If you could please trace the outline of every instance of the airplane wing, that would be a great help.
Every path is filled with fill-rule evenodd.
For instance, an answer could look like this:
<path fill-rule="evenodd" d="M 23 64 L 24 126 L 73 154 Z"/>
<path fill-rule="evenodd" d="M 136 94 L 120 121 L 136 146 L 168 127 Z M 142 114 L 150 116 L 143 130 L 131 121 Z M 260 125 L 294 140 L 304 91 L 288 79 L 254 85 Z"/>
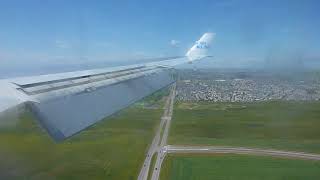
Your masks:
<path fill-rule="evenodd" d="M 213 38 L 214 34 L 210 33 L 205 33 L 186 54 L 185 56 L 171 57 L 161 59 L 156 62 L 109 68 L 98 69 L 37 76 L 6 79 L 0 81 L 0 113 L 22 104 L 26 106 L 37 118 L 42 127 L 47 130 L 49 134 L 54 140 L 59 141 L 63 140 L 75 134 L 108 116 L 122 109 L 160 89 L 167 86 L 175 81 L 172 75 L 172 68 L 177 65 L 201 59 L 207 57 L 207 50 Z"/>

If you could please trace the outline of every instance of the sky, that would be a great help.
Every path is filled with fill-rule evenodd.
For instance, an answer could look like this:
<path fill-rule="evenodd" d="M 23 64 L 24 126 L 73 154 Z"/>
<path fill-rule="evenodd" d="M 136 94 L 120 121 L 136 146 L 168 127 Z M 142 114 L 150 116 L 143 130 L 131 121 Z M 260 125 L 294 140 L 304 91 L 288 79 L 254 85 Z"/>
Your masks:
<path fill-rule="evenodd" d="M 272 67 L 276 66 L 293 68 L 304 66 L 318 66 L 320 58 L 320 20 L 320 0 L 267 0 L 263 1 L 249 0 L 208 0 L 172 1 L 166 0 L 156 1 L 86 0 L 0 0 L 0 77 L 18 76 L 30 73 L 41 74 L 90 68 L 137 62 L 142 59 L 178 55 L 183 55 L 204 32 L 215 32 L 216 36 L 211 51 L 213 58 L 202 63 L 214 67 Z"/>

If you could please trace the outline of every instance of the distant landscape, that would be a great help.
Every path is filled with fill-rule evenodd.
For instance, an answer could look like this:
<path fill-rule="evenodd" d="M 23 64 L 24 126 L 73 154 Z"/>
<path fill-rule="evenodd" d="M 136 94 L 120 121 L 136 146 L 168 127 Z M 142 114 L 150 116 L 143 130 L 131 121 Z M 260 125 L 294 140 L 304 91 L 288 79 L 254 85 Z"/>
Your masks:
<path fill-rule="evenodd" d="M 181 101 L 190 101 L 192 102 L 197 101 L 220 102 L 255 102 L 275 100 L 286 101 L 316 101 L 320 100 L 320 71 L 272 71 L 237 69 L 201 69 L 197 70 L 180 70 L 180 82 L 178 80 L 177 99 Z"/>

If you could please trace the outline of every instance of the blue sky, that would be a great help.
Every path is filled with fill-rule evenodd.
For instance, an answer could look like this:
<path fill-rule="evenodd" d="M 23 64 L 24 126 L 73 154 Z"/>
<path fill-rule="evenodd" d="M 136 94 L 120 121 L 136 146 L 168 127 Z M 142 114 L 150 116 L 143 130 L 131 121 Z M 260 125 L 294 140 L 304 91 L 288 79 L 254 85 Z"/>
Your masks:
<path fill-rule="evenodd" d="M 216 32 L 216 38 L 214 42 L 212 52 L 214 59 L 210 64 L 219 67 L 238 67 L 260 65 L 266 62 L 280 61 L 284 58 L 286 63 L 293 57 L 299 57 L 305 61 L 316 61 L 320 56 L 319 52 L 320 44 L 320 20 L 320 1 L 314 0 L 277 0 L 256 1 L 252 0 L 186 1 L 136 1 L 100 0 L 85 1 L 45 0 L 0 0 L 0 71 L 11 74 L 18 73 L 13 71 L 42 70 L 41 74 L 58 67 L 69 67 L 86 68 L 93 64 L 106 64 L 110 62 L 125 62 L 134 59 L 182 54 L 206 31 Z"/>

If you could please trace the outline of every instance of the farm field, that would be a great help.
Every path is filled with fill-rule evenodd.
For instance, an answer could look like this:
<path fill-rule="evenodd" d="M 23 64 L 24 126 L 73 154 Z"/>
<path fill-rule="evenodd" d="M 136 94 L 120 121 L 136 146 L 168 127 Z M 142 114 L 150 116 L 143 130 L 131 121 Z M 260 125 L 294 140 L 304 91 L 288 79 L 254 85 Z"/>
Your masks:
<path fill-rule="evenodd" d="M 268 102 L 246 103 L 212 103 L 202 102 L 198 103 L 188 102 L 179 102 L 175 105 L 171 129 L 170 128 L 169 144 L 178 145 L 207 145 L 230 146 L 239 146 L 261 148 L 271 148 L 283 150 L 302 151 L 320 153 L 320 102 L 278 101 L 272 101 Z"/>
<path fill-rule="evenodd" d="M 299 180 L 301 179 L 308 180 L 320 179 L 320 161 L 308 161 L 300 160 L 265 157 L 238 155 L 204 155 L 182 154 L 180 155 L 171 155 L 167 156 L 163 164 L 160 177 L 161 180 L 210 180 L 214 179 L 225 180 L 255 180 L 259 179 L 264 180 L 284 180 L 282 179 Z"/>

